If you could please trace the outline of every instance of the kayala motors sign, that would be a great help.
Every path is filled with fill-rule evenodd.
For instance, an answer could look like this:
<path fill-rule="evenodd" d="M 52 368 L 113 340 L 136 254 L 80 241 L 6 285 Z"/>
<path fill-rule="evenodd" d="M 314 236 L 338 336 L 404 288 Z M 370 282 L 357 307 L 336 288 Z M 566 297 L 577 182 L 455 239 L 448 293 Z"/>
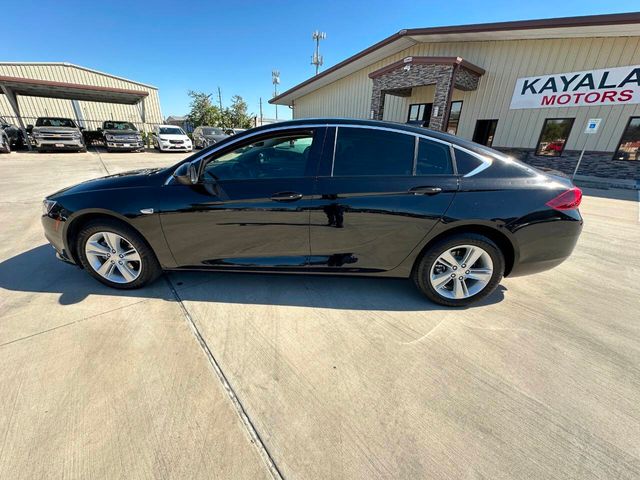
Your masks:
<path fill-rule="evenodd" d="M 640 103 L 640 65 L 632 66 L 601 69 L 577 72 L 545 75 L 517 79 L 510 107 L 512 109 L 563 107 L 580 106 L 598 106 Z"/>

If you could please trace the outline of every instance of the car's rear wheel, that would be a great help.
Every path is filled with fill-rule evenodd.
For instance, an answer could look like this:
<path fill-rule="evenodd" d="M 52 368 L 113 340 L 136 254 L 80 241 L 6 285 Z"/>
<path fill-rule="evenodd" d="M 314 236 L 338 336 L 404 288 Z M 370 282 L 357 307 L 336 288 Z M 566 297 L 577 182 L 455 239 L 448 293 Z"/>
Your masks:
<path fill-rule="evenodd" d="M 421 256 L 414 267 L 412 276 L 415 284 L 423 294 L 436 303 L 447 306 L 466 306 L 482 299 L 491 294 L 496 288 L 503 276 L 505 263 L 503 254 L 497 245 L 487 237 L 470 233 L 454 235 L 443 239 L 432 246 Z"/>
<path fill-rule="evenodd" d="M 133 289 L 141 287 L 155 280 L 162 272 L 154 253 L 141 236 L 135 230 L 123 223 L 116 220 L 102 219 L 89 222 L 83 226 L 78 235 L 77 252 L 81 263 L 87 272 L 102 283 L 114 288 L 125 289 Z"/>

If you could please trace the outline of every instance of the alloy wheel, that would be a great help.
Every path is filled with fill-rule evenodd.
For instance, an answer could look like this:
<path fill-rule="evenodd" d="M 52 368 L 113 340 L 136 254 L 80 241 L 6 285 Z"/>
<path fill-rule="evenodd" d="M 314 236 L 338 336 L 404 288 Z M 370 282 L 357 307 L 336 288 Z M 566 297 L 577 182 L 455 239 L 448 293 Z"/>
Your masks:
<path fill-rule="evenodd" d="M 142 270 L 142 261 L 140 255 L 133 245 L 127 239 L 116 233 L 106 232 L 98 232 L 90 236 L 85 245 L 85 251 L 86 257 L 91 267 L 102 277 L 112 282 L 123 284 L 134 282 L 139 277 Z"/>
<path fill-rule="evenodd" d="M 447 298 L 457 300 L 469 298 L 477 294 L 487 286 L 493 275 L 493 262 L 487 251 L 475 245 L 460 245 L 448 249 L 439 256 L 433 264 L 430 270 L 429 280 L 434 290 L 440 295 Z"/>

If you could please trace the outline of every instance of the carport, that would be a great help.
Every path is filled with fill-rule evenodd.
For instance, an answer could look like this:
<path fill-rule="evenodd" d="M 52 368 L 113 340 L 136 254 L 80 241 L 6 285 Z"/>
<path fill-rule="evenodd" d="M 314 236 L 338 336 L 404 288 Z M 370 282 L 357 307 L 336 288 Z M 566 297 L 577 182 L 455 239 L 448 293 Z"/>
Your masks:
<path fill-rule="evenodd" d="M 43 97 L 48 98 L 66 99 L 74 101 L 86 101 L 137 105 L 142 122 L 146 123 L 145 105 L 144 100 L 149 94 L 142 90 L 134 90 L 100 86 L 95 86 L 60 82 L 8 76 L 0 76 L 0 93 L 6 95 L 25 138 L 27 138 L 27 132 L 21 114 L 18 100 L 19 96 Z M 80 120 L 79 106 L 74 102 L 74 109 L 77 119 Z M 27 145 L 30 150 L 32 146 L 27 141 Z"/>

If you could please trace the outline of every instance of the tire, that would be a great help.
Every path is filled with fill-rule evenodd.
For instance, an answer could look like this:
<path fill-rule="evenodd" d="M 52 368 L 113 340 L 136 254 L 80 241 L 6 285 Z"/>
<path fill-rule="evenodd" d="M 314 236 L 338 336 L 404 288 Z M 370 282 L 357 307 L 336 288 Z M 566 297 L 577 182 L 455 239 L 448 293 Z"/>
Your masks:
<path fill-rule="evenodd" d="M 8 137 L 6 135 L 2 135 L 0 138 L 0 152 L 5 153 L 10 153 L 11 151 L 10 141 Z"/>
<path fill-rule="evenodd" d="M 77 237 L 77 256 L 83 268 L 92 276 L 100 282 L 110 287 L 118 289 L 134 289 L 142 287 L 154 281 L 162 274 L 162 270 L 153 251 L 141 235 L 132 228 L 124 223 L 114 219 L 98 219 L 89 222 L 82 227 Z M 99 247 L 100 252 L 109 250 L 109 242 L 96 243 L 96 238 L 100 238 L 103 233 L 107 233 L 112 240 L 114 234 L 124 240 L 116 246 L 117 250 L 112 259 L 101 254 L 97 255 L 87 254 L 87 243 L 91 241 L 90 246 Z M 131 252 L 130 246 L 134 249 L 139 260 L 134 260 L 130 253 L 132 260 L 129 262 L 119 259 L 126 251 Z M 97 272 L 98 264 L 103 266 L 109 262 L 114 265 L 106 267 L 112 272 L 109 278 Z M 128 280 L 122 272 L 126 271 L 128 276 L 137 273 L 134 279 Z M 125 262 L 121 268 L 116 263 Z"/>
<path fill-rule="evenodd" d="M 463 233 L 446 237 L 430 247 L 417 259 L 412 272 L 412 279 L 419 290 L 432 301 L 441 305 L 453 307 L 463 307 L 478 302 L 492 293 L 500 282 L 504 274 L 505 262 L 503 253 L 493 241 L 482 235 L 470 233 Z M 481 256 L 470 265 L 463 264 L 464 258 L 470 252 L 477 254 L 481 251 Z M 452 250 L 457 254 L 453 259 L 456 263 L 447 264 L 441 257 Z"/>

